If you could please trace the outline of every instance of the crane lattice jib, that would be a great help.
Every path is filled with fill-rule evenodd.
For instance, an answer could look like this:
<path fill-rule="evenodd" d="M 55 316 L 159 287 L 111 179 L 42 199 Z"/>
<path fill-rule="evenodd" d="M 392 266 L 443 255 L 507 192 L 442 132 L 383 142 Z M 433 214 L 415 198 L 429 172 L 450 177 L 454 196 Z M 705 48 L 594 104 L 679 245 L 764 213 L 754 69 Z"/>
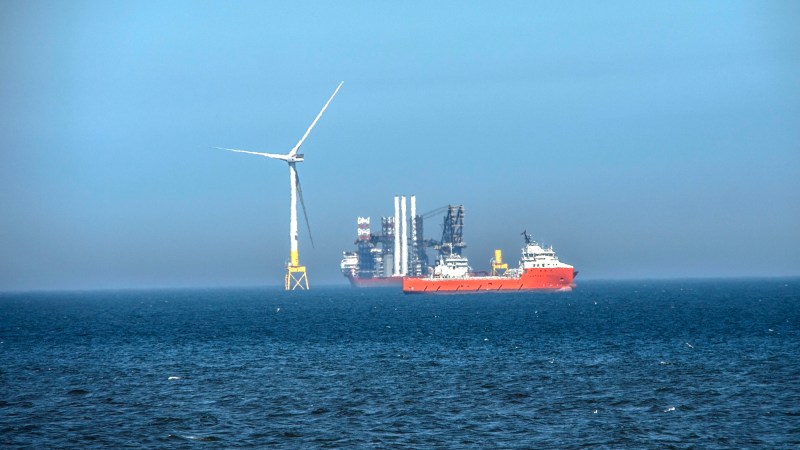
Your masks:
<path fill-rule="evenodd" d="M 447 213 L 444 219 L 443 226 L 442 239 L 439 248 L 439 252 L 444 255 L 455 254 L 461 255 L 461 251 L 466 245 L 463 241 L 463 229 L 464 209 L 463 205 L 448 205 Z"/>

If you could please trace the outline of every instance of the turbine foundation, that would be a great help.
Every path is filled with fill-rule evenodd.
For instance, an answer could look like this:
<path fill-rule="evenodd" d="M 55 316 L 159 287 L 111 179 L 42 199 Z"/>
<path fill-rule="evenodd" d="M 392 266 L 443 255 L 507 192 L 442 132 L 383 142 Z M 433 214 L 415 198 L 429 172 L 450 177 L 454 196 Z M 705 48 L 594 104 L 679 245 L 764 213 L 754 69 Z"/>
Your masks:
<path fill-rule="evenodd" d="M 300 266 L 288 265 L 285 277 L 285 290 L 308 290 L 309 288 L 308 279 L 305 266 Z"/>

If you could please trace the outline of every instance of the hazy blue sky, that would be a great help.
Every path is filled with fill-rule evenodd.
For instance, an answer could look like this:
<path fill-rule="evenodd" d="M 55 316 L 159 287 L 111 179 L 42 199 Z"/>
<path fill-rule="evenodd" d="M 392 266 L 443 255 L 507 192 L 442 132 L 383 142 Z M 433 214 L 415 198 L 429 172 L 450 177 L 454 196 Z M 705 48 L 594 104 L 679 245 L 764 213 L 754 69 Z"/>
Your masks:
<path fill-rule="evenodd" d="M 345 85 L 303 147 L 307 160 L 299 168 L 317 248 L 312 249 L 301 226 L 300 253 L 313 285 L 345 282 L 338 269 L 341 251 L 352 249 L 356 215 L 391 215 L 394 194 L 417 194 L 420 212 L 449 203 L 465 204 L 467 253 L 475 269 L 485 269 L 495 246 L 516 262 L 523 228 L 555 247 L 561 259 L 578 267 L 583 278 L 800 275 L 800 2 L 216 2 L 4 1 L 0 6 L 0 290 L 29 289 L 281 284 L 288 252 L 288 171 L 284 163 L 211 149 L 214 145 L 284 153 L 297 141 L 341 79 Z M 439 232 L 438 218 L 425 224 L 432 238 Z"/>

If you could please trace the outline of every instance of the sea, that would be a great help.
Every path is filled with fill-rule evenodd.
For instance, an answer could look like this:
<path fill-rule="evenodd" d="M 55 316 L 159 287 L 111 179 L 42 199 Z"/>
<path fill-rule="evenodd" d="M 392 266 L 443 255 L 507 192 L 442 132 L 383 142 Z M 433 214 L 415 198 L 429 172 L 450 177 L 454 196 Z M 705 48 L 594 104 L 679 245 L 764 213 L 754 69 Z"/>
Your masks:
<path fill-rule="evenodd" d="M 276 288 L 194 289 L 0 293 L 0 448 L 167 448 L 524 449 L 623 448 L 712 449 L 800 449 L 800 278 L 775 279 L 635 281 L 582 281 L 573 292 L 436 295 L 405 295 L 394 289 L 364 290 L 334 287 L 287 293 Z"/>

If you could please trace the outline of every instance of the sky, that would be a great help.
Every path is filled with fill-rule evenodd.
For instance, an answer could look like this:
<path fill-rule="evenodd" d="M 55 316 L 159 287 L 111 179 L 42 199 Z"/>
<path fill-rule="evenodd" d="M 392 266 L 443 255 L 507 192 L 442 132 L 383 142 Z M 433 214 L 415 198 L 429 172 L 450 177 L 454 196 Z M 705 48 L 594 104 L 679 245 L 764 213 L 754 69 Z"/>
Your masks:
<path fill-rule="evenodd" d="M 561 260 L 577 267 L 580 279 L 799 276 L 800 260 L 800 3 L 787 1 L 549 2 L 188 2 L 28 1 L 6 0 L 0 8 L 0 291 L 282 285 L 288 250 L 289 177 L 285 162 L 215 150 L 217 146 L 281 153 L 291 150 L 341 80 L 343 87 L 302 147 L 307 160 L 298 167 L 315 245 L 313 249 L 301 219 L 300 260 L 307 265 L 311 286 L 346 283 L 338 268 L 342 250 L 353 250 L 357 216 L 391 216 L 394 195 L 416 195 L 420 213 L 453 203 L 465 205 L 465 252 L 475 270 L 486 270 L 494 247 L 502 249 L 508 262 L 517 261 L 524 228 L 538 240 L 553 245 Z M 440 216 L 426 221 L 427 238 L 439 238 Z"/>

